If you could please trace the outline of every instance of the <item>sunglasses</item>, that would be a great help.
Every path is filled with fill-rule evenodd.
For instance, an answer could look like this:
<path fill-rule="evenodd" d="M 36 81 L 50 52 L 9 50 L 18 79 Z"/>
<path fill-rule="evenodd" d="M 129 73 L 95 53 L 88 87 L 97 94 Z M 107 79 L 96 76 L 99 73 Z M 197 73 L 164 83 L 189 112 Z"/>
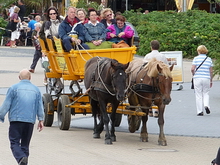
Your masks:
<path fill-rule="evenodd" d="M 106 15 L 107 17 L 112 16 L 112 14 L 108 14 L 110 15 Z"/>
<path fill-rule="evenodd" d="M 58 13 L 51 13 L 48 15 L 56 15 Z"/>

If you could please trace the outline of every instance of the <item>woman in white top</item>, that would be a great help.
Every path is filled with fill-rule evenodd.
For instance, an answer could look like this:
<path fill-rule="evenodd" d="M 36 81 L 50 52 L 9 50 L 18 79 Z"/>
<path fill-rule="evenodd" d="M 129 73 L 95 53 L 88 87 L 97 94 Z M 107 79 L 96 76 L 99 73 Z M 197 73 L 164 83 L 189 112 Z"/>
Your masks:
<path fill-rule="evenodd" d="M 45 37 L 48 38 L 53 39 L 53 35 L 54 36 L 58 38 L 59 37 L 58 33 L 58 29 L 61 22 L 61 20 L 57 9 L 53 6 L 51 6 L 47 11 L 47 20 L 45 24 L 44 31 L 45 33 Z"/>
<path fill-rule="evenodd" d="M 194 57 L 192 64 L 191 70 L 193 77 L 194 87 L 196 99 L 197 116 L 203 116 L 203 110 L 205 109 L 207 114 L 211 113 L 210 112 L 209 97 L 209 93 L 211 86 L 212 88 L 213 69 L 212 70 L 213 64 L 211 58 L 206 55 L 208 52 L 207 48 L 203 45 L 201 45 L 197 47 L 198 56 Z"/>

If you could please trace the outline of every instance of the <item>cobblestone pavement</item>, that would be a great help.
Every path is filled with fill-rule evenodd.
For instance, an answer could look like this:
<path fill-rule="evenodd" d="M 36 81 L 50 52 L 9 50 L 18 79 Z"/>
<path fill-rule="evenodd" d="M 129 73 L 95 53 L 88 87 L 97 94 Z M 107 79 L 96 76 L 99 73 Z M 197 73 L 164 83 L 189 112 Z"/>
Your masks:
<path fill-rule="evenodd" d="M 188 83 L 191 79 L 190 73 L 191 61 L 183 61 L 184 79 L 183 90 L 179 91 L 172 91 L 172 103 L 167 107 L 165 117 L 165 132 L 168 146 L 157 146 L 158 132 L 157 120 L 151 117 L 148 124 L 149 130 L 149 142 L 143 143 L 139 141 L 139 132 L 131 134 L 126 129 L 126 117 L 123 118 L 122 126 L 116 129 L 117 142 L 112 145 L 104 145 L 104 133 L 101 134 L 101 139 L 92 139 L 92 124 L 91 114 L 86 117 L 82 115 L 73 116 L 71 127 L 68 131 L 62 131 L 58 129 L 56 114 L 55 117 L 53 127 L 46 127 L 41 133 L 37 132 L 36 125 L 30 147 L 29 165 L 95 165 L 121 165 L 125 164 L 132 165 L 140 165 L 144 164 L 149 165 L 209 165 L 211 161 L 216 155 L 220 142 L 219 138 L 220 132 L 219 124 L 220 120 L 219 104 L 219 88 L 220 82 L 215 80 L 213 88 L 210 93 L 211 107 L 211 114 L 200 117 L 196 117 L 195 102 L 193 91 L 189 89 L 190 83 Z M 30 66 L 34 52 L 33 47 L 19 47 L 16 49 L 11 49 L 7 47 L 0 47 L 0 73 L 1 77 L 0 86 L 0 106 L 4 99 L 7 88 L 13 84 L 18 82 L 18 72 L 22 69 Z M 8 136 L 8 129 L 9 123 L 7 119 L 4 123 L 0 123 L 0 165 L 17 165 L 10 150 Z M 32 82 L 40 88 L 43 94 L 45 91 L 43 84 L 43 71 L 39 62 L 37 66 L 36 71 L 32 76 Z"/>

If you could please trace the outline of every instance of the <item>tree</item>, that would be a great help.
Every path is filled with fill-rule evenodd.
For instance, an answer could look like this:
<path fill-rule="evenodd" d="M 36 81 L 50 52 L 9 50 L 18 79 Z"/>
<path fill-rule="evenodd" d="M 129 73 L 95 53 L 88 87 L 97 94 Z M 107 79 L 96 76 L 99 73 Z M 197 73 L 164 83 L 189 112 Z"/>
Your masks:
<path fill-rule="evenodd" d="M 51 0 L 24 0 L 24 2 L 27 7 L 28 8 L 32 8 L 41 9 L 41 11 L 43 14 L 46 8 L 46 6 L 47 8 L 49 3 L 50 5 L 48 6 L 53 6 L 53 1 Z M 1 7 L 0 11 L 2 12 L 4 9 L 9 8 L 10 4 L 11 4 L 18 1 L 19 0 L 14 1 L 16 0 L 0 0 Z"/>

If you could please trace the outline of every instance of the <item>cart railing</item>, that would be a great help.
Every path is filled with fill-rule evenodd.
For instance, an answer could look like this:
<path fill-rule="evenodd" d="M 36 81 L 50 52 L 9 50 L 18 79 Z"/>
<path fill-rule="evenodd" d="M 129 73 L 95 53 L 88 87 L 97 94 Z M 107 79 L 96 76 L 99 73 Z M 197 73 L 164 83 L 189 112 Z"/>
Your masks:
<path fill-rule="evenodd" d="M 132 61 L 133 57 L 136 52 L 136 47 L 134 46 L 127 48 L 114 48 L 104 49 L 82 50 L 72 50 L 69 52 L 65 52 L 63 48 L 62 47 L 61 40 L 59 39 L 55 39 L 57 50 L 55 50 L 53 41 L 50 39 L 46 39 L 46 40 L 49 50 L 47 50 L 44 41 L 40 39 L 40 42 L 42 50 L 48 57 L 50 65 L 50 72 L 46 73 L 47 78 L 61 78 L 61 77 L 65 80 L 75 80 L 84 79 L 84 68 L 85 64 L 90 58 L 98 56 L 101 57 L 106 57 L 118 60 L 120 63 L 124 63 L 124 64 L 129 62 Z"/>

